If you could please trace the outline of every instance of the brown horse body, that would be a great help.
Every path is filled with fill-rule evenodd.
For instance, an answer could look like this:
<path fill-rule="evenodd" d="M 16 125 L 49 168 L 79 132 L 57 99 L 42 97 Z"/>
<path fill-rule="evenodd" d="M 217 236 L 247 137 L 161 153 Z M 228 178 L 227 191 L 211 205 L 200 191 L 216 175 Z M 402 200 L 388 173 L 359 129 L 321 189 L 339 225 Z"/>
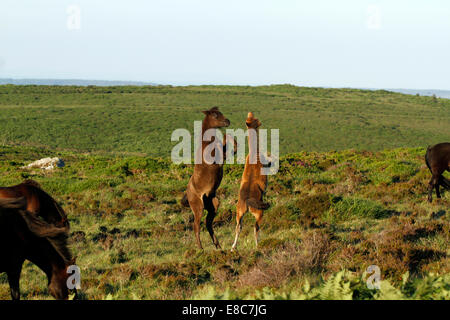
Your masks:
<path fill-rule="evenodd" d="M 194 167 L 194 172 L 189 181 L 186 192 L 181 202 L 185 206 L 190 207 L 194 215 L 194 231 L 198 247 L 202 249 L 200 237 L 200 223 L 203 212 L 206 209 L 208 213 L 206 219 L 206 227 L 216 248 L 220 248 L 220 245 L 214 233 L 212 224 L 220 202 L 216 196 L 216 191 L 220 184 L 223 176 L 223 163 L 208 163 L 204 158 L 204 149 L 213 142 L 202 141 L 201 148 L 201 163 L 196 163 Z M 230 125 L 230 121 L 224 117 L 216 106 L 210 110 L 204 111 L 205 117 L 202 123 L 202 138 L 207 130 L 216 128 L 227 127 Z M 214 151 L 210 154 L 215 157 Z"/>
<path fill-rule="evenodd" d="M 24 197 L 27 205 L 26 210 L 34 215 L 42 217 L 45 222 L 58 226 L 69 228 L 69 223 L 66 215 L 64 211 L 56 201 L 40 187 L 38 183 L 32 180 L 25 180 L 25 181 L 17 185 L 9 187 L 0 187 L 0 199 Z"/>
<path fill-rule="evenodd" d="M 68 280 L 67 268 L 76 262 L 72 258 L 66 242 L 67 238 L 68 228 L 61 228 L 47 223 L 43 221 L 38 217 L 25 210 L 27 204 L 24 198 L 20 198 L 0 199 L 0 272 L 6 272 L 7 274 L 11 292 L 11 297 L 15 300 L 20 299 L 19 280 L 23 263 L 25 259 L 29 260 L 43 270 L 47 276 L 49 293 L 57 299 L 67 299 L 68 295 L 67 278 Z"/>
<path fill-rule="evenodd" d="M 253 113 L 250 112 L 245 123 L 249 131 L 253 130 L 253 135 L 250 131 L 248 136 L 249 148 L 249 153 L 246 158 L 245 166 L 241 182 L 237 207 L 236 219 L 237 223 L 235 240 L 231 250 L 236 249 L 239 235 L 242 229 L 242 219 L 245 213 L 249 210 L 254 216 L 256 220 L 254 233 L 256 246 L 258 245 L 258 235 L 263 214 L 263 211 L 269 207 L 269 204 L 263 202 L 263 197 L 267 184 L 267 176 L 261 173 L 263 166 L 261 162 L 259 148 L 258 129 L 261 125 L 261 123 L 258 119 L 254 118 Z M 252 162 L 251 159 L 257 160 Z"/>
<path fill-rule="evenodd" d="M 440 143 L 428 148 L 425 157 L 425 161 L 429 169 L 432 174 L 432 177 L 429 183 L 428 192 L 428 201 L 432 203 L 432 194 L 433 188 L 435 189 L 437 198 L 441 198 L 439 187 L 440 185 L 447 189 L 450 189 L 450 181 L 442 175 L 445 171 L 450 171 L 450 143 Z"/>

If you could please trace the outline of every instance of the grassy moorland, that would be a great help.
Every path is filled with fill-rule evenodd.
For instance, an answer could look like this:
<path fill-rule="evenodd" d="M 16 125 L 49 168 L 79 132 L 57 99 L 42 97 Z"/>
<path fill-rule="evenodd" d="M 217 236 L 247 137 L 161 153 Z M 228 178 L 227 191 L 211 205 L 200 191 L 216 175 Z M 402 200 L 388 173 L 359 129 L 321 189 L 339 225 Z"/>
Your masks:
<path fill-rule="evenodd" d="M 266 200 L 272 205 L 263 218 L 260 247 L 256 250 L 253 239 L 253 217 L 246 215 L 238 253 L 230 253 L 235 223 L 233 217 L 243 167 L 239 165 L 226 166 L 224 179 L 218 193 L 221 203 L 214 227 L 225 251 L 214 250 L 205 229 L 201 235 L 205 250 L 199 252 L 194 245 L 191 212 L 178 203 L 192 172 L 192 166 L 173 165 L 168 159 L 143 156 L 83 153 L 34 147 L 2 146 L 0 150 L 0 185 L 12 185 L 26 178 L 35 179 L 63 205 L 71 220 L 71 246 L 82 272 L 81 299 L 189 299 L 194 298 L 235 299 L 450 299 L 449 220 L 450 192 L 431 204 L 426 201 L 426 187 L 430 176 L 423 160 L 425 148 L 404 148 L 380 151 L 301 152 L 283 155 L 279 174 L 270 177 Z M 20 288 L 25 299 L 48 299 L 44 273 L 30 263 L 25 263 Z M 62 135 L 69 134 L 58 129 L 54 120 L 69 117 L 63 112 L 93 112 L 95 117 L 109 109 L 105 107 L 90 108 L 73 106 L 61 111 L 56 107 L 35 108 L 32 122 L 39 123 L 50 114 L 49 127 Z M 45 156 L 59 156 L 65 160 L 67 166 L 51 171 L 20 168 L 25 164 Z M 377 265 L 381 271 L 381 290 L 368 290 L 364 272 L 369 265 Z M 9 290 L 5 274 L 0 276 L 0 299 L 9 299 Z M 19 112 L 31 112 L 31 107 L 18 107 L 15 119 L 20 123 Z M 430 126 L 436 116 L 430 113 L 421 121 Z M 384 134 L 374 136 L 371 147 L 383 147 L 375 140 Z M 409 130 L 424 134 L 431 128 Z M 395 123 L 396 119 L 380 115 L 382 119 Z M 320 113 L 310 111 L 318 122 Z M 388 95 L 384 99 L 398 99 L 397 95 Z M 413 139 L 394 135 L 390 139 Z M 349 122 L 354 121 L 356 115 L 349 115 Z M 414 126 L 404 121 L 403 128 Z M 342 134 L 342 147 L 347 142 Z M 346 95 L 344 91 L 332 95 Z M 298 144 L 294 141 L 289 150 Z M 194 100 L 185 103 L 194 105 Z"/>
<path fill-rule="evenodd" d="M 193 121 L 203 119 L 200 111 L 216 105 L 231 121 L 231 128 L 243 128 L 247 111 L 253 111 L 263 123 L 264 128 L 280 128 L 280 150 L 282 154 L 303 151 L 327 151 L 351 149 L 376 151 L 401 147 L 421 147 L 448 140 L 450 135 L 450 100 L 406 95 L 385 91 L 311 88 L 282 85 L 254 87 L 232 86 L 202 86 L 172 87 L 168 86 L 142 87 L 119 86 L 115 87 L 37 86 L 24 86 L 2 85 L 0 89 L 0 143 L 11 145 L 44 146 L 52 149 L 88 152 L 93 151 L 133 153 L 165 158 L 169 157 L 172 144 L 170 140 L 172 131 L 176 128 L 193 129 Z"/>

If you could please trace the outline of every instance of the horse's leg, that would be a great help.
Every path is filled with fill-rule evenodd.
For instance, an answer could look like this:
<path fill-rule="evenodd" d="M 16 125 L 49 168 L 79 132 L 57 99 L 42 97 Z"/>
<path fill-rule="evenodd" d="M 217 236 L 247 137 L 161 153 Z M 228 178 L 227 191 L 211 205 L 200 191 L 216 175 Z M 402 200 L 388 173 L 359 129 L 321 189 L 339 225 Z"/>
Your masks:
<path fill-rule="evenodd" d="M 438 182 L 438 177 L 434 174 L 433 174 L 431 179 L 429 183 L 428 190 L 428 202 L 432 203 L 432 193 L 433 189 Z"/>
<path fill-rule="evenodd" d="M 195 196 L 191 197 L 190 198 L 188 193 L 188 198 L 189 204 L 194 215 L 194 232 L 196 237 L 197 245 L 199 249 L 203 249 L 201 244 L 200 235 L 200 225 L 201 219 L 203 212 L 204 207 L 203 205 L 203 201 L 199 198 Z"/>
<path fill-rule="evenodd" d="M 250 210 L 253 215 L 254 215 L 255 219 L 256 219 L 254 232 L 255 240 L 256 247 L 258 247 L 258 240 L 259 232 L 263 214 L 263 210 L 250 207 Z"/>
<path fill-rule="evenodd" d="M 234 251 L 237 247 L 238 238 L 242 229 L 242 219 L 247 210 L 247 205 L 245 201 L 239 200 L 237 205 L 236 218 L 236 219 L 235 240 L 232 246 L 231 251 Z"/>
<path fill-rule="evenodd" d="M 439 185 L 440 187 L 440 176 L 439 176 L 436 183 L 435 184 L 436 197 L 439 198 L 441 198 L 440 190 Z"/>
<path fill-rule="evenodd" d="M 216 248 L 219 249 L 221 248 L 218 240 L 214 233 L 213 226 L 213 222 L 214 218 L 216 215 L 219 204 L 219 200 L 215 196 L 213 197 L 209 197 L 205 198 L 205 207 L 208 212 L 206 219 L 206 225 L 207 229 Z"/>
<path fill-rule="evenodd" d="M 23 260 L 22 263 L 17 263 L 11 270 L 7 271 L 8 281 L 9 283 L 12 300 L 20 300 L 20 293 L 19 282 L 22 266 Z"/>

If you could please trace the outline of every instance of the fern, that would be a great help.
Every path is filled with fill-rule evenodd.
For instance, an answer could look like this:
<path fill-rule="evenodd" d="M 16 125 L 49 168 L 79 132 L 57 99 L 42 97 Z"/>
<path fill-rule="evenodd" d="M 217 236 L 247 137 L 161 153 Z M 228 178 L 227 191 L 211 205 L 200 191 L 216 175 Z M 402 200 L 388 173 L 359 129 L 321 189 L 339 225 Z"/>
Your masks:
<path fill-rule="evenodd" d="M 402 285 L 397 288 L 387 280 L 380 281 L 380 290 L 369 290 L 363 276 L 359 277 L 348 270 L 342 270 L 312 289 L 307 279 L 300 290 L 292 290 L 288 292 L 273 288 L 265 287 L 247 294 L 239 295 L 228 287 L 224 292 L 219 292 L 212 286 L 204 287 L 201 293 L 197 294 L 193 299 L 224 300 L 239 299 L 250 300 L 254 299 L 259 300 L 364 300 L 368 299 L 383 300 L 406 300 L 411 299 L 424 300 L 428 299 L 443 300 L 450 300 L 450 274 L 439 276 L 430 274 L 422 278 L 411 280 L 408 272 L 403 275 Z"/>

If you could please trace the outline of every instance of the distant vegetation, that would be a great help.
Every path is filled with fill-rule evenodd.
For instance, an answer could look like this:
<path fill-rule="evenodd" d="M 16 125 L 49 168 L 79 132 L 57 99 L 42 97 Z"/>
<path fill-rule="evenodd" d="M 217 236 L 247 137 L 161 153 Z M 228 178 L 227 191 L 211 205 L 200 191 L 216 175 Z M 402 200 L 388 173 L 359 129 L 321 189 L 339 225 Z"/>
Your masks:
<path fill-rule="evenodd" d="M 401 147 L 421 147 L 448 140 L 450 136 L 450 100 L 400 94 L 391 92 L 349 89 L 332 89 L 297 87 L 289 85 L 281 85 L 254 87 L 234 86 L 192 86 L 186 87 L 152 86 L 137 87 L 125 86 L 108 87 L 42 86 L 23 86 L 5 85 L 0 87 L 0 143 L 18 145 L 44 146 L 61 150 L 136 153 L 167 158 L 174 143 L 170 141 L 172 131 L 176 128 L 186 128 L 192 130 L 194 120 L 201 120 L 203 116 L 200 111 L 217 105 L 231 121 L 231 128 L 243 128 L 247 111 L 253 111 L 263 123 L 263 128 L 280 128 L 280 149 L 283 154 L 302 151 L 325 151 L 351 149 L 373 151 Z"/>
<path fill-rule="evenodd" d="M 8 84 L 17 85 L 39 85 L 62 86 L 87 86 L 91 85 L 98 86 L 121 86 L 125 85 L 132 86 L 157 85 L 154 83 L 134 81 L 122 81 L 100 80 L 94 80 L 72 79 L 28 79 L 30 78 L 22 79 L 0 78 L 0 85 L 10 85 Z"/>
<path fill-rule="evenodd" d="M 234 236 L 236 202 L 243 165 L 225 166 L 225 175 L 218 194 L 221 204 L 214 228 L 225 251 L 215 250 L 202 222 L 201 238 L 206 251 L 197 251 L 192 230 L 193 215 L 190 210 L 181 206 L 180 200 L 192 171 L 192 166 L 174 165 L 169 160 L 142 156 L 86 155 L 64 151 L 57 152 L 32 147 L 0 147 L 0 185 L 13 185 L 27 178 L 35 179 L 59 201 L 68 214 L 71 225 L 71 246 L 81 269 L 82 289 L 79 296 L 84 299 L 231 299 L 235 298 L 274 299 L 450 299 L 449 219 L 450 191 L 430 205 L 426 200 L 426 189 L 430 175 L 423 161 L 424 148 L 400 149 L 379 152 L 353 151 L 319 153 L 307 152 L 286 155 L 281 160 L 280 173 L 270 177 L 266 200 L 272 205 L 264 214 L 259 249 L 255 248 L 253 236 L 254 218 L 249 214 L 245 215 L 238 254 L 229 252 Z M 25 263 L 21 282 L 23 299 L 48 299 L 45 275 L 31 263 Z M 62 157 L 68 166 L 51 171 L 20 168 L 42 155 Z M 370 265 L 378 265 L 381 271 L 381 290 L 368 290 L 366 268 Z M 0 299 L 9 299 L 9 289 L 6 277 L 3 273 L 0 277 Z"/>

